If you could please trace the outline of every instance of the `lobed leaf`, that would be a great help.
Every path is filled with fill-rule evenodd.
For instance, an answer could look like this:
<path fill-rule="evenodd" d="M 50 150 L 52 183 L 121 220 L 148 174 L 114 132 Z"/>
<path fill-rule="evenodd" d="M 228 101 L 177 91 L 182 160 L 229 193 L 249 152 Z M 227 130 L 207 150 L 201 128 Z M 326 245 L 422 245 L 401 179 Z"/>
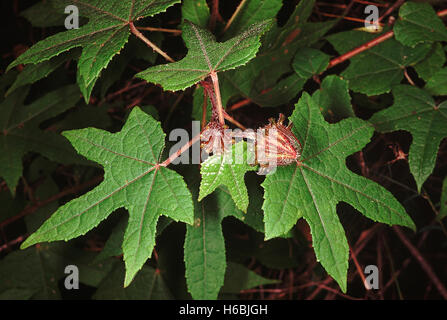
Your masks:
<path fill-rule="evenodd" d="M 290 230 L 300 217 L 304 217 L 311 229 L 313 245 L 317 259 L 345 292 L 349 250 L 343 228 L 336 213 L 336 205 L 341 201 L 348 203 L 372 220 L 390 224 L 397 224 L 414 228 L 414 224 L 400 203 L 385 189 L 376 183 L 351 172 L 346 166 L 345 161 L 346 157 L 359 150 L 370 141 L 374 129 L 365 122 L 357 118 L 345 119 L 335 124 L 325 122 L 318 106 L 308 94 L 304 92 L 289 120 L 293 123 L 293 132 L 303 145 L 300 162 L 287 166 L 279 166 L 274 174 L 268 174 L 262 185 L 265 191 L 263 207 L 266 239 L 280 236 Z"/>
<path fill-rule="evenodd" d="M 87 164 L 88 162 L 78 157 L 66 139 L 58 134 L 51 132 L 43 131 L 39 129 L 39 124 L 45 120 L 52 118 L 74 106 L 80 100 L 80 94 L 76 86 L 70 85 L 51 92 L 50 92 L 28 105 L 23 105 L 24 101 L 28 94 L 28 87 L 24 90 L 16 90 L 7 97 L 0 105 L 2 112 L 2 116 L 0 119 L 0 177 L 3 177 L 12 193 L 13 193 L 22 174 L 22 159 L 24 155 L 31 151 L 37 152 L 50 159 L 58 162 Z"/>
<path fill-rule="evenodd" d="M 159 123 L 138 108 L 134 108 L 122 130 L 114 134 L 93 128 L 68 131 L 64 133 L 79 153 L 102 165 L 105 171 L 103 182 L 93 190 L 59 208 L 45 223 L 22 244 L 22 249 L 43 241 L 67 240 L 80 236 L 95 227 L 116 209 L 124 207 L 129 211 L 129 219 L 124 237 L 123 248 L 126 271 L 125 286 L 129 285 L 135 275 L 150 256 L 155 243 L 155 236 L 158 217 L 163 214 L 175 220 L 193 224 L 193 208 L 190 194 L 181 176 L 175 172 L 160 165 L 158 161 L 164 146 L 164 134 Z"/>
<path fill-rule="evenodd" d="M 413 48 L 404 46 L 395 39 L 388 39 L 380 44 L 369 49 L 351 58 L 349 67 L 341 74 L 344 79 L 348 80 L 350 89 L 354 91 L 363 93 L 369 95 L 376 95 L 389 92 L 392 86 L 400 83 L 404 76 L 404 72 L 406 67 L 414 65 L 423 59 L 429 52 L 431 48 L 431 44 L 422 44 L 418 45 Z M 370 34 L 359 31 L 348 31 L 330 35 L 327 39 L 341 55 L 377 37 L 377 34 Z"/>
<path fill-rule="evenodd" d="M 233 69 L 237 67 L 245 64 L 254 57 L 260 46 L 259 40 L 261 36 L 271 25 L 271 21 L 264 21 L 253 25 L 237 36 L 229 40 L 222 43 L 217 42 L 212 34 L 207 30 L 200 27 L 189 21 L 184 20 L 182 36 L 188 49 L 188 53 L 185 58 L 177 62 L 151 67 L 142 72 L 138 73 L 136 76 L 150 82 L 159 84 L 166 90 L 176 91 L 185 89 L 204 79 L 212 73 Z"/>
<path fill-rule="evenodd" d="M 67 5 L 76 5 L 81 15 L 89 18 L 89 22 L 78 29 L 72 29 L 49 37 L 37 43 L 20 56 L 8 66 L 8 70 L 20 64 L 34 64 L 45 61 L 75 47 L 82 47 L 82 53 L 78 63 L 78 80 L 87 103 L 91 90 L 101 71 L 108 65 L 110 61 L 125 45 L 130 34 L 129 24 L 143 17 L 148 17 L 164 11 L 169 7 L 181 1 L 179 0 L 125 0 L 111 0 L 107 1 L 93 0 L 59 0 L 52 2 L 53 6 L 62 12 Z"/>
<path fill-rule="evenodd" d="M 256 170 L 256 166 L 254 166 L 254 154 L 248 152 L 247 142 L 239 142 L 222 154 L 218 155 L 214 155 L 205 160 L 201 165 L 200 173 L 202 177 L 200 185 L 200 189 L 198 201 L 200 201 L 205 197 L 210 194 L 218 187 L 222 185 L 227 187 L 237 207 L 245 213 L 248 207 L 249 201 L 247 189 L 245 185 L 244 177 L 246 172 Z"/>
<path fill-rule="evenodd" d="M 373 115 L 369 121 L 374 125 L 377 131 L 382 132 L 389 132 L 399 130 L 405 130 L 411 133 L 413 138 L 409 152 L 409 162 L 410 170 L 414 177 L 419 191 L 425 181 L 432 172 L 435 165 L 436 157 L 439 146 L 442 139 L 447 136 L 447 128 L 446 124 L 447 116 L 447 102 L 436 104 L 432 97 L 428 93 L 421 89 L 407 85 L 401 85 L 393 88 L 394 105 Z"/>
<path fill-rule="evenodd" d="M 442 41 L 447 41 L 447 31 L 446 27 L 429 3 L 418 3 L 409 1 L 403 4 L 399 10 L 399 18 L 394 25 L 393 29 L 396 39 L 404 45 L 411 46 L 413 47 L 419 43 L 425 42 Z"/>

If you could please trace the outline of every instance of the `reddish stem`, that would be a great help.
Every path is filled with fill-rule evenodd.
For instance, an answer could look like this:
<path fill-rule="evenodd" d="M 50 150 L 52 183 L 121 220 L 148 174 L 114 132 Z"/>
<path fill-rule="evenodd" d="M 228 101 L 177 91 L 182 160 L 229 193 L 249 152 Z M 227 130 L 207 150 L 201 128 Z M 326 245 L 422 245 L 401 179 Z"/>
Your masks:
<path fill-rule="evenodd" d="M 165 167 L 169 165 L 172 161 L 179 157 L 182 153 L 186 151 L 195 143 L 200 140 L 201 134 L 198 134 L 186 144 L 182 147 L 175 153 L 173 154 L 167 159 L 162 163 L 159 165 Z"/>
<path fill-rule="evenodd" d="M 384 34 L 358 47 L 342 55 L 331 60 L 327 69 L 329 69 L 347 60 L 348 60 L 354 56 L 360 54 L 360 53 L 369 49 L 393 37 L 394 33 L 393 31 L 389 31 Z"/>
<path fill-rule="evenodd" d="M 380 36 L 354 49 L 342 55 L 331 60 L 327 68 L 328 69 L 329 69 L 351 58 L 356 55 L 373 47 L 393 37 L 395 33 L 391 30 Z M 436 13 L 440 17 L 446 16 L 447 14 L 447 9 L 440 11 Z"/>
<path fill-rule="evenodd" d="M 378 21 L 379 23 L 386 17 L 392 13 L 396 8 L 401 6 L 405 1 L 406 0 L 398 0 L 390 7 L 386 10 L 384 14 L 379 17 Z"/>
<path fill-rule="evenodd" d="M 19 219 L 32 213 L 38 209 L 49 204 L 50 203 L 70 194 L 76 193 L 84 189 L 94 185 L 101 181 L 104 178 L 101 176 L 99 176 L 83 184 L 75 186 L 71 188 L 65 190 L 43 201 L 37 203 L 33 205 L 27 207 L 18 214 L 0 223 L 0 228 L 1 228 L 15 221 L 19 220 Z"/>
<path fill-rule="evenodd" d="M 229 107 L 227 110 L 229 111 L 233 111 L 247 105 L 251 103 L 251 100 L 249 99 L 246 99 L 242 100 Z"/>
<path fill-rule="evenodd" d="M 447 301 L 447 290 L 439 279 L 430 265 L 423 257 L 419 251 L 406 237 L 398 226 L 393 226 L 393 229 L 402 242 L 416 259 L 419 263 L 430 279 L 436 287 L 443 298 Z"/>

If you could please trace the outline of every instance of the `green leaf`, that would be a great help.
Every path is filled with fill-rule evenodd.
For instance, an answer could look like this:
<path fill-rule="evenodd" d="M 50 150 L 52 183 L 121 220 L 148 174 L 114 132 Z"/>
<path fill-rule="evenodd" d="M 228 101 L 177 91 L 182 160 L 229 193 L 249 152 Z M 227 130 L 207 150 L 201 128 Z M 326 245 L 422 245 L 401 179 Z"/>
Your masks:
<path fill-rule="evenodd" d="M 441 69 L 432 76 L 427 82 L 425 86 L 425 89 L 433 95 L 447 95 L 447 67 Z"/>
<path fill-rule="evenodd" d="M 260 45 L 259 38 L 271 25 L 271 21 L 266 21 L 253 25 L 249 28 L 237 36 L 223 43 L 216 42 L 214 36 L 207 30 L 200 27 L 189 21 L 185 21 L 183 25 L 183 31 L 182 36 L 188 49 L 188 53 L 185 58 L 177 62 L 151 67 L 139 73 L 135 76 L 150 82 L 159 84 L 166 90 L 183 90 L 204 79 L 212 73 L 233 69 L 237 67 L 245 64 L 255 56 Z"/>
<path fill-rule="evenodd" d="M 410 170 L 414 177 L 419 191 L 425 181 L 432 172 L 435 165 L 436 157 L 439 146 L 442 139 L 447 136 L 447 102 L 437 105 L 431 96 L 423 90 L 409 85 L 402 85 L 394 87 L 392 91 L 394 99 L 394 104 L 390 107 L 373 115 L 370 120 L 378 132 L 388 132 L 400 130 L 404 130 L 410 132 L 413 138 L 409 153 L 409 162 Z"/>
<path fill-rule="evenodd" d="M 318 75 L 326 69 L 329 63 L 330 57 L 324 53 L 318 50 L 311 48 L 303 48 L 298 50 L 294 59 L 293 58 L 292 66 L 294 70 L 300 77 L 308 79 L 314 75 Z"/>
<path fill-rule="evenodd" d="M 108 89 L 116 82 L 123 79 L 125 71 L 129 70 L 128 66 L 132 63 L 134 59 L 139 59 L 147 61 L 152 65 L 154 64 L 159 54 L 154 51 L 138 38 L 134 37 L 130 37 L 128 42 L 124 49 L 119 54 L 114 56 L 107 68 L 102 71 L 99 81 L 100 95 L 103 99 L 105 97 Z M 152 43 L 159 47 L 161 47 L 163 36 L 162 32 L 154 32 L 147 35 L 146 36 Z"/>
<path fill-rule="evenodd" d="M 110 105 L 104 104 L 100 106 L 90 105 L 82 105 L 82 104 L 78 107 L 76 107 L 71 110 L 70 111 L 65 118 L 53 125 L 55 129 L 56 128 L 59 130 L 68 130 L 79 129 L 87 127 L 93 127 L 102 129 L 106 129 L 110 127 L 112 123 L 111 118 L 107 112 Z"/>
<path fill-rule="evenodd" d="M 211 156 L 202 163 L 200 171 L 202 176 L 200 187 L 200 191 L 198 200 L 200 201 L 205 197 L 210 194 L 218 187 L 222 185 L 226 186 L 238 208 L 246 213 L 249 202 L 247 189 L 245 184 L 244 177 L 246 172 L 256 170 L 256 166 L 250 164 L 254 164 L 254 153 L 248 151 L 247 143 L 243 142 L 239 142 L 223 153 Z"/>
<path fill-rule="evenodd" d="M 280 269 L 294 268 L 299 267 L 302 257 L 297 252 L 299 247 L 295 245 L 293 241 L 289 241 L 285 239 L 279 238 L 276 238 L 263 242 L 253 253 L 254 256 L 260 263 L 268 268 L 282 270 Z"/>
<path fill-rule="evenodd" d="M 194 299 L 216 299 L 224 281 L 226 267 L 225 244 L 221 223 L 224 218 L 231 215 L 238 217 L 242 217 L 242 212 L 236 208 L 232 199 L 228 192 L 222 188 L 218 188 L 214 193 L 202 201 L 194 203 L 195 212 L 194 217 L 194 226 L 187 226 L 184 247 L 184 257 L 188 290 Z"/>
<path fill-rule="evenodd" d="M 133 22 L 141 18 L 152 16 L 165 10 L 169 7 L 181 1 L 179 0 L 138 0 L 132 1 L 110 0 L 106 2 L 98 0 L 61 0 L 51 2 L 55 8 L 63 11 L 66 5 L 77 5 L 81 14 L 89 18 L 89 22 L 78 29 L 69 30 L 49 37 L 37 43 L 24 53 L 8 66 L 8 70 L 17 65 L 30 63 L 35 64 L 49 59 L 75 47 L 83 47 L 82 53 L 78 63 L 78 80 L 86 98 L 91 90 L 85 89 L 93 86 L 102 71 L 110 61 L 125 45 L 130 34 L 129 22 Z"/>
<path fill-rule="evenodd" d="M 306 80 L 294 74 L 291 64 L 292 59 L 299 48 L 310 46 L 316 42 L 334 25 L 333 21 L 313 23 L 306 22 L 312 12 L 315 1 L 310 1 L 300 1 L 284 26 L 280 27 L 275 25 L 265 34 L 262 40 L 262 45 L 256 57 L 245 66 L 240 68 L 222 73 L 220 80 L 222 100 L 240 95 L 251 100 L 258 105 L 267 107 L 276 106 L 287 103 L 298 95 Z"/>
<path fill-rule="evenodd" d="M 25 18 L 35 27 L 43 27 L 41 28 L 59 26 L 63 25 L 67 15 L 64 15 L 64 10 L 57 10 L 53 7 L 49 1 L 41 1 L 28 8 L 20 13 L 21 16 Z"/>
<path fill-rule="evenodd" d="M 298 163 L 287 166 L 279 166 L 274 173 L 268 175 L 262 185 L 265 191 L 263 208 L 264 212 L 265 239 L 281 236 L 292 228 L 299 218 L 303 217 L 309 225 L 312 233 L 313 245 L 317 259 L 345 292 L 349 249 L 343 229 L 336 213 L 336 205 L 341 201 L 348 203 L 372 220 L 392 224 L 397 224 L 415 228 L 414 224 L 401 205 L 387 190 L 376 183 L 351 172 L 346 166 L 346 157 L 359 150 L 369 142 L 374 129 L 367 123 L 357 118 L 345 119 L 335 124 L 326 123 L 318 106 L 307 93 L 303 94 L 289 120 L 293 123 L 293 132 L 302 144 L 302 154 Z"/>
<path fill-rule="evenodd" d="M 184 0 L 182 4 L 182 19 L 187 20 L 193 23 L 202 28 L 207 28 L 208 22 L 210 15 L 210 11 L 208 6 L 206 0 Z"/>
<path fill-rule="evenodd" d="M 113 228 L 112 232 L 100 253 L 99 253 L 95 259 L 96 262 L 99 262 L 111 257 L 118 256 L 123 253 L 122 244 L 127 224 L 127 220 L 125 218 L 121 218 L 118 224 Z"/>
<path fill-rule="evenodd" d="M 88 162 L 79 158 L 74 151 L 66 139 L 58 134 L 52 132 L 39 130 L 39 124 L 43 121 L 56 116 L 74 106 L 80 98 L 79 90 L 73 84 L 51 92 L 30 104 L 25 106 L 23 103 L 28 93 L 28 89 L 15 91 L 6 98 L 0 105 L 2 112 L 2 116 L 0 119 L 0 177 L 4 178 L 9 188 L 13 193 L 22 174 L 22 157 L 27 153 L 31 151 L 37 152 L 50 159 L 58 162 L 87 164 Z"/>
<path fill-rule="evenodd" d="M 351 98 L 349 94 L 348 83 L 346 80 L 342 79 L 336 75 L 330 75 L 323 79 L 320 90 L 316 91 L 312 96 L 315 102 L 322 108 L 322 112 L 326 120 L 332 119 L 339 120 L 346 118 L 355 116 L 351 103 Z"/>
<path fill-rule="evenodd" d="M 351 58 L 349 67 L 341 74 L 344 79 L 348 80 L 350 89 L 354 91 L 363 93 L 369 95 L 376 95 L 389 92 L 392 86 L 400 83 L 404 76 L 405 67 L 412 66 L 424 58 L 430 50 L 431 44 L 422 44 L 418 45 L 414 48 L 404 46 L 394 39 L 388 39 L 380 44 L 369 49 Z M 348 31 L 335 34 L 327 37 L 328 40 L 341 55 L 377 37 L 377 34 L 371 34 L 359 31 Z"/>
<path fill-rule="evenodd" d="M 283 79 L 281 79 L 270 89 L 265 91 L 261 91 L 261 88 L 258 88 L 258 83 L 254 83 L 254 91 L 250 96 L 253 102 L 261 106 L 266 107 L 272 107 L 284 104 L 287 104 L 290 100 L 294 99 L 301 90 L 306 82 L 306 79 L 299 76 L 295 74 L 291 74 Z"/>
<path fill-rule="evenodd" d="M 235 18 L 230 26 L 226 31 L 224 35 L 224 39 L 228 39 L 235 36 L 249 26 L 255 23 L 261 22 L 261 21 L 275 18 L 282 5 L 282 0 L 247 0 Z"/>
<path fill-rule="evenodd" d="M 2 191 L 1 193 L 0 191 L 0 204 L 1 202 L 0 211 L 0 222 L 12 217 L 13 216 L 19 212 L 24 208 L 26 204 L 24 200 L 17 196 L 13 197 L 10 192 L 6 191 Z"/>
<path fill-rule="evenodd" d="M 419 43 L 424 42 L 443 41 L 447 41 L 447 30 L 444 24 L 433 9 L 430 4 L 426 3 L 406 2 L 400 7 L 399 14 L 399 18 L 393 28 L 396 39 L 404 45 L 411 46 L 413 47 Z"/>
<path fill-rule="evenodd" d="M 67 54 L 62 54 L 51 59 L 38 64 L 28 65 L 24 68 L 22 72 L 18 75 L 15 81 L 12 85 L 7 91 L 6 96 L 10 94 L 13 91 L 22 86 L 33 83 L 48 76 L 48 75 L 54 71 L 65 62 L 72 58 L 74 54 L 71 53 Z"/>
<path fill-rule="evenodd" d="M 14 251 L 1 260 L 0 263 L 0 293 L 4 298 L 12 298 L 13 293 L 16 299 L 60 299 L 60 294 L 58 286 L 58 280 L 64 277 L 64 269 L 70 263 L 69 254 L 68 256 L 65 244 L 46 244 L 41 246 L 31 248 L 21 251 Z"/>
<path fill-rule="evenodd" d="M 202 86 L 198 86 L 194 89 L 193 98 L 193 105 L 192 112 L 191 116 L 193 120 L 201 121 L 202 119 L 203 112 L 204 96 L 204 90 Z M 209 122 L 211 118 L 212 108 L 212 104 L 208 96 L 207 99 L 207 110 L 206 121 Z M 223 103 L 224 102 L 224 98 L 223 97 L 222 102 Z"/>
<path fill-rule="evenodd" d="M 262 191 L 259 184 L 249 183 L 249 195 L 251 199 L 258 197 L 261 201 L 251 201 L 246 215 L 237 208 L 228 191 L 225 187 L 218 187 L 215 191 L 200 202 L 194 201 L 195 218 L 195 222 L 193 226 L 187 226 L 184 247 L 184 257 L 188 290 L 194 299 L 216 299 L 221 288 L 224 283 L 226 268 L 226 254 L 225 243 L 222 231 L 222 220 L 228 216 L 232 216 L 242 221 L 252 227 L 262 232 L 262 208 Z M 191 175 L 188 184 L 191 188 L 194 200 L 198 192 L 200 177 L 197 172 L 197 175 Z M 247 180 L 253 183 L 252 177 L 248 176 Z"/>
<path fill-rule="evenodd" d="M 125 277 L 125 270 L 124 266 L 121 262 L 117 262 L 115 267 L 101 283 L 98 288 L 93 297 L 94 299 L 103 300 L 165 300 L 172 299 L 172 296 L 169 290 L 160 274 L 159 270 L 157 270 L 145 265 L 135 278 L 134 282 L 126 288 L 123 288 L 122 284 Z"/>
<path fill-rule="evenodd" d="M 441 196 L 440 205 L 440 209 L 438 217 L 439 221 L 440 220 L 447 216 L 447 177 L 445 178 L 444 178 Z"/>
<path fill-rule="evenodd" d="M 441 44 L 439 43 L 435 43 L 426 58 L 415 65 L 414 67 L 419 76 L 426 81 L 430 79 L 435 73 L 440 70 L 446 61 L 446 56 Z"/>
<path fill-rule="evenodd" d="M 221 291 L 223 293 L 239 293 L 241 291 L 253 288 L 259 286 L 279 283 L 281 281 L 266 278 L 261 276 L 242 265 L 235 263 L 229 262 L 227 268 L 224 285 Z"/>
<path fill-rule="evenodd" d="M 129 219 L 123 242 L 124 259 L 126 264 L 126 273 L 125 286 L 129 285 L 135 275 L 151 255 L 154 246 L 157 221 L 161 214 L 186 223 L 193 224 L 193 207 L 190 194 L 181 176 L 175 172 L 160 165 L 159 159 L 164 146 L 164 134 L 159 123 L 138 108 L 134 108 L 122 130 L 114 134 L 93 128 L 69 131 L 64 133 L 79 153 L 103 166 L 105 173 L 103 182 L 90 192 L 62 206 L 33 234 L 21 246 L 25 248 L 36 243 L 45 241 L 68 240 L 84 234 L 96 226 L 116 209 L 124 207 L 129 211 Z"/>

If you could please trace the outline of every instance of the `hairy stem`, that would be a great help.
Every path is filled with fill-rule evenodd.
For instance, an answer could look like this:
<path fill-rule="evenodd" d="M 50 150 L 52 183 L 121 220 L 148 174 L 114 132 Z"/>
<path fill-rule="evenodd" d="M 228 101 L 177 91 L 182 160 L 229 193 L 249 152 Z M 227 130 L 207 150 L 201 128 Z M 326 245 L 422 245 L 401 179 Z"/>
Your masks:
<path fill-rule="evenodd" d="M 132 33 L 139 38 L 155 51 L 164 57 L 167 61 L 171 62 L 175 62 L 172 58 L 148 39 L 134 26 L 133 22 L 129 22 L 129 26 L 131 30 Z"/>
<path fill-rule="evenodd" d="M 180 156 L 180 155 L 186 151 L 195 143 L 200 140 L 201 134 L 198 134 L 194 137 L 187 143 L 183 146 L 175 153 L 170 156 L 170 157 L 160 164 L 160 166 L 166 167 L 167 166 L 174 160 Z"/>
<path fill-rule="evenodd" d="M 223 33 L 225 33 L 231 25 L 245 4 L 246 2 L 246 0 L 242 0 L 229 20 L 225 26 L 223 30 Z"/>
<path fill-rule="evenodd" d="M 216 98 L 216 106 L 218 114 L 219 123 L 223 126 L 225 123 L 224 117 L 222 104 L 220 90 L 217 73 L 214 71 L 210 73 L 210 76 L 213 84 L 215 96 Z"/>
<path fill-rule="evenodd" d="M 393 37 L 395 33 L 391 30 L 380 36 L 354 49 L 342 55 L 331 60 L 326 70 L 331 68 L 351 58 L 356 55 L 373 47 Z M 443 10 L 436 13 L 440 17 L 446 16 L 447 14 L 447 10 Z"/>
<path fill-rule="evenodd" d="M 181 30 L 175 29 L 158 28 L 150 27 L 137 27 L 138 30 L 152 31 L 155 32 L 163 32 L 172 33 L 175 35 L 179 35 L 183 32 Z"/>

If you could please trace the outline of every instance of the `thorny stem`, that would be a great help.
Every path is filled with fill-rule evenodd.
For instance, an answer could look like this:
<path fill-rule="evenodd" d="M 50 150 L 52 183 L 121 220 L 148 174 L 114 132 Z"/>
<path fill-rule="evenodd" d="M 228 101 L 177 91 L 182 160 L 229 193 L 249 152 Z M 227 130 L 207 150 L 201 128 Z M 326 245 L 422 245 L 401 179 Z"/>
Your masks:
<path fill-rule="evenodd" d="M 129 22 L 129 26 L 131 30 L 132 33 L 139 38 L 155 51 L 164 57 L 167 61 L 171 62 L 175 62 L 172 58 L 163 51 L 148 39 L 134 26 L 133 22 Z"/>

